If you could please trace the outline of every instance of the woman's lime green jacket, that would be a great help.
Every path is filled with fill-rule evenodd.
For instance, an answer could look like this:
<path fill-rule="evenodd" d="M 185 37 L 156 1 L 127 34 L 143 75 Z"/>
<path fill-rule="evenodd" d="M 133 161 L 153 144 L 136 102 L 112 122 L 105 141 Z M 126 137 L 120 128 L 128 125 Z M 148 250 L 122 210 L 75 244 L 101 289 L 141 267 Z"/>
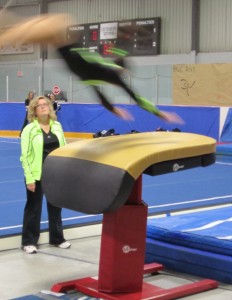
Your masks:
<path fill-rule="evenodd" d="M 26 180 L 26 184 L 33 183 L 40 180 L 42 175 L 43 153 L 43 134 L 41 129 L 37 120 L 34 121 L 27 125 L 24 129 L 21 135 L 21 153 L 20 160 L 22 164 L 24 171 L 24 175 Z M 50 120 L 50 126 L 52 133 L 56 135 L 58 139 L 60 147 L 66 144 L 66 143 L 63 131 L 61 124 L 57 121 Z"/>

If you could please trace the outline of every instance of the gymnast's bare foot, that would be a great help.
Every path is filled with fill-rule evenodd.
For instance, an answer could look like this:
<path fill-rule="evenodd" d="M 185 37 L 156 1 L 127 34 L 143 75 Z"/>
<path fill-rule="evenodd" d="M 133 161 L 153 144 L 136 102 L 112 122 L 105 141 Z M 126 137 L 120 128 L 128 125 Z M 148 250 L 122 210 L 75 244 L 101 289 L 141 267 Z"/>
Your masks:
<path fill-rule="evenodd" d="M 178 115 L 177 114 L 172 112 L 168 112 L 160 111 L 161 113 L 160 117 L 166 121 L 166 122 L 179 124 L 183 124 L 185 123 L 183 119 Z"/>
<path fill-rule="evenodd" d="M 116 115 L 124 120 L 130 121 L 134 120 L 133 116 L 126 110 L 122 108 L 116 107 L 114 107 L 114 111 L 113 111 Z"/>

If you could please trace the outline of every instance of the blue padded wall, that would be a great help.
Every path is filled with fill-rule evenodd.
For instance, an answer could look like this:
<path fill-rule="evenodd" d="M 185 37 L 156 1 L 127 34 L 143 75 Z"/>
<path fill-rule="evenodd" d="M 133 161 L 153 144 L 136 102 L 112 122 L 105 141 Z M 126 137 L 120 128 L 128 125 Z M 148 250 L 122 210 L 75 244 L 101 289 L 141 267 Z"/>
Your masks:
<path fill-rule="evenodd" d="M 161 110 L 175 112 L 180 115 L 185 122 L 183 125 L 167 123 L 140 108 L 136 105 L 117 105 L 128 110 L 134 117 L 134 121 L 125 121 L 112 114 L 99 104 L 81 104 L 61 103 L 62 108 L 58 113 L 58 119 L 61 123 L 65 132 L 90 132 L 92 133 L 104 130 L 115 129 L 115 132 L 121 134 L 136 130 L 140 132 L 153 131 L 160 127 L 166 130 L 172 130 L 179 127 L 180 131 L 200 134 L 212 137 L 218 140 L 219 136 L 220 108 L 214 107 L 195 107 L 173 106 L 158 106 Z M 0 130 L 20 130 L 25 116 L 25 109 L 23 103 L 0 103 Z"/>

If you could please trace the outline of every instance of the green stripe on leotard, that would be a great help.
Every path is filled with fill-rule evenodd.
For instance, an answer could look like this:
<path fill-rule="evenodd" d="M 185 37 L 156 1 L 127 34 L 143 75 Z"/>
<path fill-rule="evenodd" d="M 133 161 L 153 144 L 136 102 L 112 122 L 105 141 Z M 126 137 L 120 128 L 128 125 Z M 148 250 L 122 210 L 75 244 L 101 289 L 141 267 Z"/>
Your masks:
<path fill-rule="evenodd" d="M 150 102 L 145 98 L 141 96 L 137 95 L 136 96 L 136 100 L 138 101 L 136 101 L 139 106 L 145 110 L 154 114 L 160 117 L 162 117 L 162 115 L 159 109 Z"/>

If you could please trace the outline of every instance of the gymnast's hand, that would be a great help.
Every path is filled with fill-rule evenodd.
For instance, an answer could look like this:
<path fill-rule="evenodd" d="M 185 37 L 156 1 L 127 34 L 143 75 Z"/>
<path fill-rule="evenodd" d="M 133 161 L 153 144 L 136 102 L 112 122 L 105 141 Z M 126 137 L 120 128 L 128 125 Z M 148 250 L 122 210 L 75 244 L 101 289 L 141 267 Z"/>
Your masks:
<path fill-rule="evenodd" d="M 27 185 L 27 189 L 32 192 L 35 192 L 36 184 L 34 183 L 30 183 L 28 184 Z"/>
<path fill-rule="evenodd" d="M 177 114 L 172 112 L 168 112 L 160 111 L 160 117 L 166 121 L 166 122 L 180 124 L 185 124 L 184 120 L 178 115 Z"/>

